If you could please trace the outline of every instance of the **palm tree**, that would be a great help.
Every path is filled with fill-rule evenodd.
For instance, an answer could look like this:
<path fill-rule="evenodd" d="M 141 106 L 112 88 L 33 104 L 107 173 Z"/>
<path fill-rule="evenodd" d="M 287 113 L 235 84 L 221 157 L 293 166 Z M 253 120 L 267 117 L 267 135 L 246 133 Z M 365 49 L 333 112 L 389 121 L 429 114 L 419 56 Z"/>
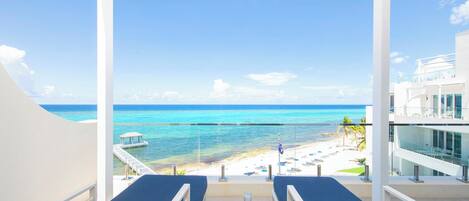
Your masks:
<path fill-rule="evenodd" d="M 360 121 L 360 124 L 362 125 L 353 126 L 353 128 L 352 128 L 354 132 L 360 134 L 360 136 L 358 138 L 357 145 L 357 149 L 361 151 L 362 150 L 366 148 L 366 130 L 364 125 L 366 122 L 366 118 L 362 118 Z"/>
<path fill-rule="evenodd" d="M 348 116 L 344 116 L 341 127 L 338 128 L 339 131 L 342 128 L 344 132 L 343 137 L 343 147 L 345 144 L 345 138 L 348 137 L 349 132 L 351 127 L 346 124 L 351 124 L 352 122 L 352 121 Z"/>

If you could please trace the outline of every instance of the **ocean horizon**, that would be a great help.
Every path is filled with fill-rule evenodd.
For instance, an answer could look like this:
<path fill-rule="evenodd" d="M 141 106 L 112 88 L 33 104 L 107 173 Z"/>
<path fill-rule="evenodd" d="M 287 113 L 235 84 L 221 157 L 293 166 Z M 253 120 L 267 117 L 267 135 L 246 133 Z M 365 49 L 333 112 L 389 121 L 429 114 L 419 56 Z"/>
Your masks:
<path fill-rule="evenodd" d="M 146 164 L 155 169 L 167 167 L 173 164 L 202 163 L 209 164 L 238 154 L 260 149 L 274 149 L 280 143 L 284 144 L 286 149 L 308 143 L 326 139 L 329 137 L 323 134 L 336 132 L 337 126 L 346 115 L 356 123 L 365 116 L 365 105 L 217 105 L 208 104 L 204 105 L 114 105 L 114 143 L 119 143 L 119 135 L 128 132 L 138 132 L 144 134 L 144 139 L 150 143 L 147 147 L 128 149 L 128 152 Z M 68 120 L 77 121 L 96 119 L 96 105 L 49 105 L 40 105 L 48 111 Z M 163 123 L 256 123 L 325 124 L 312 126 L 281 126 L 257 125 L 243 126 L 199 125 L 195 126 L 164 124 Z M 119 161 L 115 160 L 116 171 L 120 172 L 122 167 Z"/>

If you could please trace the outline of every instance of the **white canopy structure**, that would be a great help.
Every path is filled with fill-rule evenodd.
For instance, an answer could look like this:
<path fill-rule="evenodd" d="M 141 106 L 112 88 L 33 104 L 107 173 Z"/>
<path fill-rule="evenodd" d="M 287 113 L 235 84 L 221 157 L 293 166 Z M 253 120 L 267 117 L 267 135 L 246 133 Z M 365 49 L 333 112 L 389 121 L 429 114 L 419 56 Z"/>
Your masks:
<path fill-rule="evenodd" d="M 144 146 L 148 145 L 148 142 L 143 140 L 143 134 L 136 132 L 129 132 L 121 135 L 120 136 L 120 144 L 122 148 L 128 148 Z"/>

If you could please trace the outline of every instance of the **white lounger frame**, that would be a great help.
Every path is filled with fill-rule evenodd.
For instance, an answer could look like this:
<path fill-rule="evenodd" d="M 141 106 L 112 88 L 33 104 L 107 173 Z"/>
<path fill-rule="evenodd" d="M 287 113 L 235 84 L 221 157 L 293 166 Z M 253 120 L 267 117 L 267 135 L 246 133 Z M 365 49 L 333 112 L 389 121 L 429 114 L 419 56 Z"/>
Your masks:
<path fill-rule="evenodd" d="M 183 184 L 183 185 L 176 194 L 172 200 L 173 201 L 190 201 L 190 184 L 186 183 L 187 184 Z"/>
<path fill-rule="evenodd" d="M 383 200 L 386 201 L 390 201 L 391 199 L 391 197 L 393 197 L 397 198 L 402 201 L 414 201 L 416 200 L 406 195 L 391 187 L 386 185 L 386 186 L 383 187 L 383 196 L 384 196 Z"/>
<path fill-rule="evenodd" d="M 293 185 L 287 185 L 287 201 L 303 201 L 303 200 L 299 194 L 296 189 Z M 273 189 L 272 194 L 272 200 L 274 201 L 278 201 L 278 197 L 277 197 L 275 192 Z"/>

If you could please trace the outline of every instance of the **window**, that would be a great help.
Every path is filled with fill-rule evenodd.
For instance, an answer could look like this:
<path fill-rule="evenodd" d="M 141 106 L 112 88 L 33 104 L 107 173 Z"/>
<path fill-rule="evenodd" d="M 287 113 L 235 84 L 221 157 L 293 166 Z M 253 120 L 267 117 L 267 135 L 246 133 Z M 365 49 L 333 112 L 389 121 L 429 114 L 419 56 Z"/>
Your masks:
<path fill-rule="evenodd" d="M 394 126 L 390 126 L 389 129 L 390 130 L 389 135 L 389 142 L 394 142 Z M 390 122 L 393 123 L 395 122 Z"/>
<path fill-rule="evenodd" d="M 454 118 L 461 119 L 462 117 L 462 95 L 460 94 L 449 94 L 447 95 L 441 95 L 440 101 L 437 100 L 439 100 L 438 95 L 433 95 L 433 112 L 434 116 L 438 116 L 438 112 L 445 118 Z"/>
<path fill-rule="evenodd" d="M 446 150 L 452 151 L 453 149 L 453 134 L 451 132 L 447 132 L 446 135 Z"/>
<path fill-rule="evenodd" d="M 433 147 L 436 147 L 434 148 L 438 147 L 438 131 L 437 130 L 433 130 Z"/>
<path fill-rule="evenodd" d="M 454 156 L 458 158 L 461 158 L 461 134 L 459 133 L 454 133 Z"/>
<path fill-rule="evenodd" d="M 438 170 L 433 170 L 433 176 L 449 176 L 447 175 L 442 172 L 436 171 Z"/>
<path fill-rule="evenodd" d="M 441 114 L 444 114 L 445 112 L 445 97 L 446 96 L 442 95 L 440 101 L 441 99 Z"/>
<path fill-rule="evenodd" d="M 393 113 L 394 113 L 394 95 L 391 95 L 390 98 L 390 112 Z"/>
<path fill-rule="evenodd" d="M 462 118 L 462 95 L 460 94 L 456 94 L 455 97 L 455 118 L 460 119 Z"/>
<path fill-rule="evenodd" d="M 444 138 L 445 132 L 443 131 L 438 131 L 438 147 L 442 149 L 443 149 L 445 148 L 444 143 L 445 143 Z"/>
<path fill-rule="evenodd" d="M 452 112 L 454 107 L 453 102 L 453 95 L 451 94 L 449 95 L 447 95 L 446 98 L 446 112 Z M 452 114 L 451 115 L 452 117 Z"/>

